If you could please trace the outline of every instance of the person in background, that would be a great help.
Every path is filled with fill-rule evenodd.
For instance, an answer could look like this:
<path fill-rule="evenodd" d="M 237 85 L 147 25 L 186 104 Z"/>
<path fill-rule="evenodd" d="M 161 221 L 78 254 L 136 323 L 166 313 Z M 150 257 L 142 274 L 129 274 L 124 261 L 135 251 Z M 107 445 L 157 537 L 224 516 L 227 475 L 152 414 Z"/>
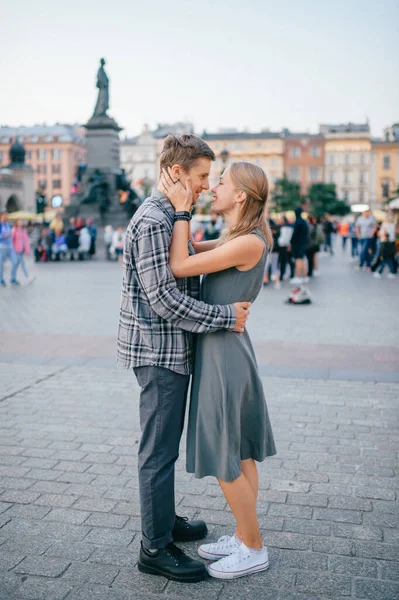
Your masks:
<path fill-rule="evenodd" d="M 35 258 L 35 262 L 44 261 L 49 260 L 47 253 L 48 243 L 47 245 L 48 239 L 48 231 L 45 227 L 41 231 L 38 239 L 36 245 L 34 252 Z"/>
<path fill-rule="evenodd" d="M 357 236 L 360 241 L 361 248 L 360 255 L 360 263 L 359 268 L 366 270 L 370 267 L 371 261 L 371 251 L 374 240 L 374 236 L 377 230 L 377 222 L 368 208 L 358 219 L 356 225 Z"/>
<path fill-rule="evenodd" d="M 95 255 L 96 251 L 96 246 L 97 228 L 92 217 L 88 217 L 86 220 L 86 225 L 89 231 L 91 239 L 91 242 L 89 252 L 89 257 L 91 258 Z"/>
<path fill-rule="evenodd" d="M 280 251 L 280 281 L 284 280 L 287 265 L 289 265 L 291 272 L 291 278 L 295 277 L 294 276 L 294 266 L 291 259 L 291 253 L 290 246 L 291 240 L 293 233 L 293 228 L 284 214 L 280 219 L 280 232 L 278 240 L 278 244 Z"/>
<path fill-rule="evenodd" d="M 308 277 L 312 277 L 314 273 L 315 260 L 315 256 L 319 249 L 318 237 L 317 222 L 314 216 L 309 215 L 307 220 L 308 220 L 309 231 L 308 244 L 306 251 L 306 253 L 308 264 Z"/>
<path fill-rule="evenodd" d="M 68 248 L 69 253 L 69 257 L 71 261 L 75 260 L 75 254 L 77 258 L 78 253 L 79 241 L 79 233 L 76 227 L 76 221 L 74 217 L 69 218 L 69 227 L 67 231 L 66 237 L 66 241 Z"/>
<path fill-rule="evenodd" d="M 112 245 L 113 233 L 114 231 L 112 225 L 107 225 L 104 230 L 104 234 L 105 254 L 106 260 L 111 260 L 112 258 L 110 250 Z"/>
<path fill-rule="evenodd" d="M 61 258 L 64 259 L 68 251 L 68 247 L 66 242 L 66 238 L 63 232 L 55 236 L 54 242 L 52 246 L 52 250 L 55 261 L 60 261 Z"/>
<path fill-rule="evenodd" d="M 345 221 L 342 221 L 339 225 L 339 233 L 341 237 L 342 243 L 342 247 L 343 251 L 345 251 L 348 238 L 350 234 L 350 226 L 349 222 Z"/>
<path fill-rule="evenodd" d="M 116 231 L 114 231 L 113 236 L 111 250 L 111 254 L 115 256 L 118 262 L 122 262 L 123 256 L 123 252 L 125 240 L 125 233 L 123 227 L 118 227 Z"/>
<path fill-rule="evenodd" d="M 377 271 L 373 273 L 373 277 L 381 278 L 383 272 L 386 266 L 388 266 L 390 271 L 387 276 L 390 279 L 396 278 L 396 275 L 394 267 L 395 253 L 396 255 L 395 243 L 389 240 L 388 234 L 384 229 L 380 234 L 381 241 L 380 252 L 381 262 L 379 267 Z"/>
<path fill-rule="evenodd" d="M 11 279 L 10 283 L 17 286 L 19 282 L 13 281 L 13 267 L 16 259 L 14 250 L 12 242 L 12 230 L 10 225 L 8 221 L 8 213 L 3 213 L 0 220 L 0 285 L 4 287 L 7 285 L 4 279 L 4 265 L 6 260 L 10 260 L 11 264 Z"/>
<path fill-rule="evenodd" d="M 91 244 L 91 238 L 90 233 L 87 227 L 82 222 L 83 226 L 79 231 L 79 241 L 78 252 L 79 260 L 81 261 L 85 260 L 88 256 Z"/>
<path fill-rule="evenodd" d="M 325 252 L 329 251 L 331 256 L 334 254 L 333 249 L 333 241 L 334 225 L 330 215 L 326 215 L 323 227 L 325 239 L 324 237 L 324 250 Z"/>
<path fill-rule="evenodd" d="M 60 236 L 63 232 L 64 230 L 64 226 L 61 214 L 58 213 L 55 217 L 50 224 L 50 230 L 53 230 L 56 237 Z"/>
<path fill-rule="evenodd" d="M 211 220 L 207 226 L 204 231 L 204 235 L 203 240 L 206 241 L 215 240 L 219 238 L 220 234 L 220 230 L 218 222 L 218 216 L 216 213 L 212 212 L 211 216 Z"/>
<path fill-rule="evenodd" d="M 269 218 L 269 222 L 273 238 L 273 246 L 271 254 L 270 269 L 270 276 L 272 281 L 274 281 L 274 289 L 281 289 L 280 276 L 280 249 L 278 241 L 280 234 L 280 228 L 274 220 L 270 219 Z M 266 265 L 266 269 L 268 268 Z"/>
<path fill-rule="evenodd" d="M 291 281 L 291 283 L 300 284 L 308 281 L 306 263 L 305 259 L 306 255 L 306 250 L 308 246 L 309 228 L 308 224 L 302 217 L 302 209 L 299 205 L 295 210 L 296 219 L 294 225 L 294 229 L 291 241 L 292 254 L 295 260 L 295 276 Z"/>
<path fill-rule="evenodd" d="M 27 228 L 23 224 L 22 219 L 17 219 L 12 230 L 12 241 L 15 254 L 15 259 L 13 267 L 11 279 L 15 282 L 17 282 L 17 273 L 19 265 L 21 265 L 22 270 L 28 282 L 31 283 L 34 278 L 29 276 L 24 260 L 24 256 L 30 254 L 30 243 Z"/>
<path fill-rule="evenodd" d="M 355 218 L 350 225 L 351 250 L 351 253 L 352 259 L 356 259 L 359 255 L 358 248 L 357 225 L 357 222 Z"/>

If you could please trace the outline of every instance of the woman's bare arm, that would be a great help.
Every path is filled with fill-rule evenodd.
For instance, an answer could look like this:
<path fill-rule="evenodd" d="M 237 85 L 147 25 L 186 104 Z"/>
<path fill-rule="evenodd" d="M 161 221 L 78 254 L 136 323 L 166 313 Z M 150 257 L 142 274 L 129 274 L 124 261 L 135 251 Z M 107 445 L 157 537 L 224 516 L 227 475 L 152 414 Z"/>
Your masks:
<path fill-rule="evenodd" d="M 242 270 L 248 270 L 257 264 L 261 257 L 264 249 L 264 244 L 259 238 L 252 234 L 236 238 L 218 247 L 208 251 L 204 251 L 192 256 L 189 255 L 187 244 L 187 240 L 189 236 L 189 223 L 185 221 L 177 221 L 174 225 L 169 261 L 172 272 L 176 278 L 181 278 L 221 271 L 232 267 L 236 267 Z"/>

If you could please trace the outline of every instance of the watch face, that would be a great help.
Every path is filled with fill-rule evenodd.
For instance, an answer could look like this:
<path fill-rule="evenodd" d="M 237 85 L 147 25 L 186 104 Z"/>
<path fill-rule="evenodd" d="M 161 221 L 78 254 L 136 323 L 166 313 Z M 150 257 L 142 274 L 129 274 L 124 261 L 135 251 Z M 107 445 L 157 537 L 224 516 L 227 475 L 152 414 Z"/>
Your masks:
<path fill-rule="evenodd" d="M 51 202 L 53 208 L 58 208 L 62 206 L 63 200 L 61 195 L 54 195 Z"/>

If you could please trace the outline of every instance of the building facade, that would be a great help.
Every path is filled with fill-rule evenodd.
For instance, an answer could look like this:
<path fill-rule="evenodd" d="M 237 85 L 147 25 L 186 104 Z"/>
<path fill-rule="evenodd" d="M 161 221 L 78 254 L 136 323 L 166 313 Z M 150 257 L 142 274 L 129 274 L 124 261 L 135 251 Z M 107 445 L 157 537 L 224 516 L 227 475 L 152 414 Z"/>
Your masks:
<path fill-rule="evenodd" d="M 292 133 L 285 129 L 284 134 L 284 172 L 286 177 L 291 181 L 295 181 L 301 185 L 301 192 L 304 196 L 308 191 L 311 184 L 324 182 L 324 151 L 325 141 L 323 135 L 312 135 L 304 133 Z"/>
<path fill-rule="evenodd" d="M 41 126 L 37 125 L 30 127 L 0 127 L 0 167 L 6 165 L 10 148 L 16 139 L 24 145 L 26 152 L 25 163 L 33 169 L 35 190 L 45 194 L 47 205 L 51 206 L 52 199 L 56 196 L 61 196 L 64 205 L 68 205 L 70 201 L 71 188 L 76 176 L 78 165 L 86 162 L 86 145 L 83 128 L 70 125 Z"/>
<path fill-rule="evenodd" d="M 146 179 L 152 182 L 156 182 L 157 172 L 157 141 L 149 127 L 145 125 L 142 132 L 139 136 L 132 138 L 125 138 L 121 143 L 121 167 L 125 169 L 126 176 L 131 181 L 133 185 L 138 181 Z"/>
<path fill-rule="evenodd" d="M 385 129 L 383 138 L 379 139 L 373 139 L 372 143 L 371 162 L 371 173 L 370 202 L 373 208 L 382 207 L 389 199 L 398 195 L 399 181 L 399 124 L 395 124 Z"/>
<path fill-rule="evenodd" d="M 368 204 L 370 200 L 371 164 L 371 141 L 369 124 L 355 124 L 349 123 L 337 125 L 320 125 L 320 132 L 325 138 L 325 155 L 324 178 L 325 183 L 335 183 L 338 198 L 349 204 Z"/>
<path fill-rule="evenodd" d="M 231 162 L 244 161 L 250 162 L 263 168 L 268 176 L 270 187 L 270 191 L 273 191 L 276 181 L 284 176 L 284 141 L 280 132 L 276 133 L 265 131 L 256 133 L 242 132 L 222 132 L 217 133 L 205 133 L 201 136 L 213 150 L 216 156 L 216 161 L 212 163 L 210 182 L 211 187 L 216 184 L 219 176 L 226 166 L 228 166 Z"/>

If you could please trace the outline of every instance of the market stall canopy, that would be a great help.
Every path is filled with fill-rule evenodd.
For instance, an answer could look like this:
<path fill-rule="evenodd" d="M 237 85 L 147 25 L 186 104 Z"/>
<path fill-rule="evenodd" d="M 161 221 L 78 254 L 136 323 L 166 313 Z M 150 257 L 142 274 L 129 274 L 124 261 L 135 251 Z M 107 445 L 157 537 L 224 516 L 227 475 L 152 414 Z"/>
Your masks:
<path fill-rule="evenodd" d="M 394 210 L 399 210 L 399 197 L 389 202 L 389 208 L 393 209 Z"/>

